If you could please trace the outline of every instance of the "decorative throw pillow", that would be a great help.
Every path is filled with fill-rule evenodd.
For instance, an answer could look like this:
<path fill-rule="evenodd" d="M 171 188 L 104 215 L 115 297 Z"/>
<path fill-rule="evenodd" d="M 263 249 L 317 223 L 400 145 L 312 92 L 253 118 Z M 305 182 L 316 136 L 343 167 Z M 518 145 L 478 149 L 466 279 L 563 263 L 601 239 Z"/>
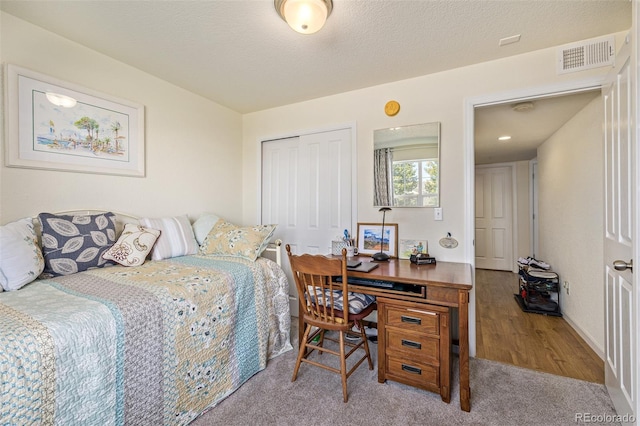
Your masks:
<path fill-rule="evenodd" d="M 102 257 L 103 253 L 109 249 L 116 240 L 115 221 L 115 215 L 110 212 L 93 215 L 56 215 L 48 213 L 42 213 L 38 216 L 42 229 L 42 242 L 45 265 L 43 276 L 47 277 L 67 275 L 89 269 L 102 267 L 115 264 Z"/>
<path fill-rule="evenodd" d="M 24 218 L 0 227 L 0 291 L 5 290 L 9 291 L 18 289 L 37 278 L 42 273 L 44 266 L 44 260 L 37 239 L 33 224 L 32 218 Z"/>
<path fill-rule="evenodd" d="M 114 261 L 124 266 L 129 266 L 142 265 L 159 236 L 161 232 L 157 230 L 143 227 L 143 226 L 130 223 L 127 223 L 118 241 L 108 250 L 103 254 L 103 258 Z"/>
<path fill-rule="evenodd" d="M 152 260 L 160 260 L 173 257 L 196 254 L 198 250 L 198 245 L 193 232 L 191 224 L 187 216 L 183 215 L 178 217 L 151 219 L 153 218 L 144 218 L 140 219 L 140 224 L 146 227 L 162 231 L 156 243 L 151 252 Z"/>
<path fill-rule="evenodd" d="M 192 227 L 194 232 L 195 237 L 199 245 L 203 245 L 202 244 L 210 231 L 220 218 L 216 215 L 211 213 L 203 213 L 194 223 Z"/>
<path fill-rule="evenodd" d="M 257 225 L 249 227 L 239 227 L 222 219 L 220 219 L 211 230 L 200 248 L 200 253 L 204 255 L 214 255 L 240 257 L 251 261 L 255 261 L 265 249 L 277 225 Z"/>

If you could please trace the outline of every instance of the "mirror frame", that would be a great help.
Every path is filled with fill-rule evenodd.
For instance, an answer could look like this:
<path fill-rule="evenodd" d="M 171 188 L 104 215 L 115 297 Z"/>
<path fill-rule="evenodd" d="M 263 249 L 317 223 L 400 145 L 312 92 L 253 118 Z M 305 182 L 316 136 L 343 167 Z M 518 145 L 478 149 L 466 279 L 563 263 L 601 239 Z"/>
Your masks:
<path fill-rule="evenodd" d="M 390 128 L 376 129 L 373 133 L 374 164 L 373 177 L 374 182 L 373 195 L 373 203 L 374 207 L 412 208 L 433 208 L 440 207 L 440 169 L 441 127 L 441 122 L 431 122 Z M 397 205 L 393 202 L 385 204 L 378 201 L 378 197 L 376 197 L 377 187 L 391 186 L 391 198 L 393 198 L 393 191 L 392 182 L 378 181 L 376 174 L 376 163 L 387 161 L 382 158 L 376 158 L 377 154 L 375 150 L 379 149 L 409 146 L 432 145 L 427 143 L 419 144 L 411 142 L 417 139 L 435 138 L 437 139 L 437 162 L 438 168 L 437 191 L 437 200 L 435 205 L 423 206 L 403 206 Z M 388 136 L 393 132 L 399 132 L 399 137 L 395 139 Z"/>

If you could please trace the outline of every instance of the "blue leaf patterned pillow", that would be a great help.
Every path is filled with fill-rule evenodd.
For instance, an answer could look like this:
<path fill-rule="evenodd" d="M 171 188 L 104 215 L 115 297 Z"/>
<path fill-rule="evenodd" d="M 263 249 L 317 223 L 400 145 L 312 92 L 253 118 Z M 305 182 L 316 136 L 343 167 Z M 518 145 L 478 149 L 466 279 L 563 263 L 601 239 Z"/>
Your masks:
<path fill-rule="evenodd" d="M 102 267 L 115 264 L 103 258 L 103 253 L 109 249 L 116 241 L 115 223 L 115 215 L 110 212 L 93 215 L 56 215 L 48 213 L 42 213 L 38 216 L 42 231 L 42 246 L 45 263 L 43 278 L 71 274 L 89 269 Z"/>

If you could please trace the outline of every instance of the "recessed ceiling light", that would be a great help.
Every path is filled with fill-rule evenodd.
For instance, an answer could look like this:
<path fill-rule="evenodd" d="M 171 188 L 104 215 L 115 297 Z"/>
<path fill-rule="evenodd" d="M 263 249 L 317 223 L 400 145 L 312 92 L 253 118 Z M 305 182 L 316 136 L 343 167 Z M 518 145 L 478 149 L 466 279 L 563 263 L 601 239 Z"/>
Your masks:
<path fill-rule="evenodd" d="M 507 141 L 511 139 L 511 136 L 505 135 L 506 136 L 501 136 L 497 139 L 500 141 Z"/>

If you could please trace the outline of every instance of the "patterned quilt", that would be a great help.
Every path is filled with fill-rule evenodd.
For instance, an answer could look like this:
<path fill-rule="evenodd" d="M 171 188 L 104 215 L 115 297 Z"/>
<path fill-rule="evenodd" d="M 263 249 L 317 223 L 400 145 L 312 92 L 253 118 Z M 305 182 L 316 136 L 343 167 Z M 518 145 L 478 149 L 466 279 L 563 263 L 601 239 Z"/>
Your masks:
<path fill-rule="evenodd" d="M 266 367 L 267 360 L 291 349 L 289 338 L 290 323 L 287 280 L 281 269 L 272 261 L 262 258 L 252 262 L 240 259 L 186 256 L 148 263 L 130 268 L 114 266 L 31 283 L 19 291 L 0 293 L 0 424 L 111 425 L 185 425 L 230 394 L 256 373 Z"/>

